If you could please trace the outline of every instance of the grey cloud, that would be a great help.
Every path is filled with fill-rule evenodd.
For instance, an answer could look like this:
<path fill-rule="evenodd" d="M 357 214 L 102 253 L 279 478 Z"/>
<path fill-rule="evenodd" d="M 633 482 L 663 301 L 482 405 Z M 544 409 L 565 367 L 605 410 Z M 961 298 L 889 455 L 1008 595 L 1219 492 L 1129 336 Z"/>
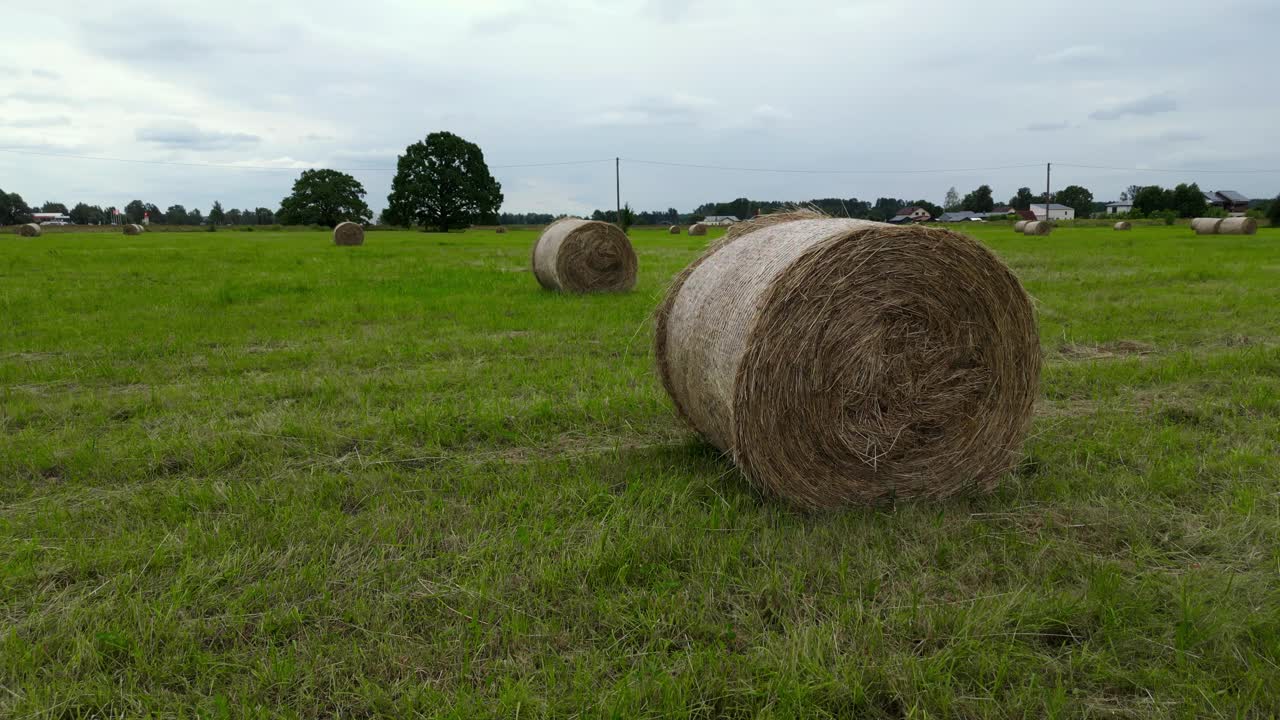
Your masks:
<path fill-rule="evenodd" d="M 699 0 L 647 0 L 642 9 L 643 13 L 664 22 L 675 22 L 684 18 Z"/>
<path fill-rule="evenodd" d="M 536 6 L 529 8 L 511 11 L 476 20 L 470 25 L 474 33 L 484 35 L 493 35 L 509 32 L 526 27 L 539 25 L 552 26 L 560 24 L 560 20 L 552 14 L 554 10 L 550 8 Z"/>
<path fill-rule="evenodd" d="M 50 104 L 74 106 L 85 104 L 79 99 L 54 93 L 44 92 L 18 91 L 0 97 L 0 99 L 18 101 L 33 104 Z"/>
<path fill-rule="evenodd" d="M 261 139 L 253 134 L 210 131 L 206 131 L 189 124 L 173 124 L 146 127 L 138 129 L 135 134 L 137 140 L 175 149 L 208 150 L 228 149 L 258 143 Z"/>
<path fill-rule="evenodd" d="M 1068 47 L 1057 51 L 1040 55 L 1035 59 L 1035 63 L 1052 65 L 1057 64 L 1063 65 L 1091 63 L 1107 59 L 1108 54 L 1102 47 L 1094 45 L 1078 45 Z"/>
<path fill-rule="evenodd" d="M 715 102 L 707 98 L 685 95 L 662 96 L 641 99 L 609 108 L 586 118 L 584 124 L 596 126 L 641 126 L 693 124 L 703 117 L 716 106 Z"/>
<path fill-rule="evenodd" d="M 61 79 L 61 75 L 52 71 L 41 69 L 30 69 L 30 74 L 34 77 L 45 79 L 56 80 Z"/>
<path fill-rule="evenodd" d="M 1200 132 L 1189 130 L 1174 129 L 1165 131 L 1157 135 L 1156 139 L 1163 142 L 1175 143 L 1178 142 L 1190 142 L 1204 140 L 1207 136 Z"/>
<path fill-rule="evenodd" d="M 1060 122 L 1047 122 L 1033 123 L 1026 126 L 1022 129 L 1032 132 L 1047 132 L 1063 130 L 1070 127 L 1070 123 L 1065 120 Z"/>
<path fill-rule="evenodd" d="M 1098 110 L 1090 114 L 1090 119 L 1105 121 L 1118 119 L 1125 116 L 1149 116 L 1176 110 L 1178 106 L 1177 101 L 1166 94 L 1156 94 L 1137 99 L 1108 108 Z"/>
<path fill-rule="evenodd" d="M 67 126 L 71 124 L 71 118 L 64 116 L 51 116 L 49 117 L 41 117 L 11 120 L 0 120 L 0 127 L 17 128 L 46 128 Z"/>

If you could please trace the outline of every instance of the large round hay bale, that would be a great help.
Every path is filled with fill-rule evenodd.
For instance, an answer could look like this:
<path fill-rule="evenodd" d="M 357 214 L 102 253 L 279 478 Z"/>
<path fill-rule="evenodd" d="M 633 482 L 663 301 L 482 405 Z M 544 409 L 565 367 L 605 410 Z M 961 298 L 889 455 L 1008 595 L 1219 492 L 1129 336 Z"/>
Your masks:
<path fill-rule="evenodd" d="M 680 226 L 676 225 L 671 225 L 668 230 L 669 234 L 674 235 L 681 235 L 681 230 Z"/>
<path fill-rule="evenodd" d="M 1258 223 L 1254 218 L 1246 217 L 1230 217 L 1222 220 L 1218 228 L 1218 234 L 1247 235 L 1252 235 L 1256 233 L 1258 228 Z"/>
<path fill-rule="evenodd" d="M 916 497 L 939 498 L 970 490 L 989 490 L 1015 463 L 1030 424 L 1040 371 L 1040 344 L 1031 301 L 1013 273 L 982 244 L 949 229 L 842 219 L 800 219 L 752 229 L 749 225 L 715 244 L 677 277 L 656 315 L 655 351 L 661 380 L 681 416 L 713 444 L 730 455 L 753 484 L 802 508 L 820 508 Z"/>
<path fill-rule="evenodd" d="M 334 229 L 333 234 L 333 238 L 335 245 L 342 246 L 359 246 L 364 244 L 364 238 L 365 232 L 364 228 L 361 224 L 349 221 L 345 221 L 338 224 Z"/>
<path fill-rule="evenodd" d="M 1015 222 L 1013 228 L 1017 233 L 1022 233 L 1027 225 L 1028 221 L 1024 220 L 1020 220 Z"/>
<path fill-rule="evenodd" d="M 576 293 L 597 292 L 623 292 L 631 290 L 636 284 L 638 261 L 629 239 L 617 226 L 609 223 L 571 218 L 564 218 L 547 227 L 536 242 L 532 254 L 532 269 L 539 283 L 547 289 Z"/>
<path fill-rule="evenodd" d="M 498 226 L 495 230 L 496 235 L 497 234 L 506 234 L 507 232 L 507 228 L 503 226 Z"/>
<path fill-rule="evenodd" d="M 1131 223 L 1127 221 L 1120 221 L 1115 223 L 1113 229 L 1117 231 L 1128 231 L 1132 229 Z"/>
<path fill-rule="evenodd" d="M 16 229 L 16 233 L 22 237 L 40 237 L 43 231 L 41 225 L 34 223 L 29 223 L 27 224 L 19 225 Z"/>
<path fill-rule="evenodd" d="M 1050 234 L 1052 230 L 1052 225 L 1046 221 L 1028 221 L 1023 229 L 1023 234 L 1031 236 L 1046 236 Z"/>
<path fill-rule="evenodd" d="M 133 236 L 142 235 L 143 230 L 141 225 L 129 223 L 131 224 L 125 224 L 122 229 L 124 235 Z"/>
<path fill-rule="evenodd" d="M 1216 218 L 1196 218 L 1191 221 L 1191 226 L 1197 235 L 1210 235 L 1217 234 L 1224 219 Z"/>
<path fill-rule="evenodd" d="M 707 233 L 707 225 L 700 223 L 695 223 L 689 227 L 688 234 L 691 236 L 705 236 Z"/>

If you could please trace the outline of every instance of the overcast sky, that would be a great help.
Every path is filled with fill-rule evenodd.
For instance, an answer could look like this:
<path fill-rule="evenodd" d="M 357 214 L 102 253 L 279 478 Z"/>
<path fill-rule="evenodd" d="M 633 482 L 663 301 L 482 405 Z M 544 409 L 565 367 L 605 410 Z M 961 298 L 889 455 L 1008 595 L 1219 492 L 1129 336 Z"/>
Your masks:
<path fill-rule="evenodd" d="M 710 200 L 889 196 L 940 202 L 951 185 L 963 193 L 986 181 L 1004 201 L 1021 185 L 1043 190 L 1045 161 L 1055 162 L 1054 187 L 1083 183 L 1098 200 L 1112 200 L 1129 184 L 1199 182 L 1203 189 L 1234 189 L 1256 198 L 1280 193 L 1280 95 L 1273 93 L 1280 1 L 1259 0 L 1032 3 L 1026 2 L 755 0 L 363 0 L 359 2 L 53 2 L 7 5 L 0 54 L 0 148 L 178 163 L 238 164 L 236 169 L 115 162 L 0 152 L 0 187 L 36 204 L 47 200 L 121 206 L 135 198 L 162 206 L 276 207 L 304 166 L 349 169 L 366 186 L 371 207 L 384 208 L 397 153 L 434 130 L 450 130 L 479 144 L 505 191 L 507 211 L 581 212 L 614 206 L 613 162 L 545 167 L 502 167 L 623 157 L 622 198 L 638 209 L 691 208 Z M 752 168 L 850 171 L 844 174 L 750 172 L 641 164 L 634 160 Z M 1159 170 L 1125 171 L 1072 168 L 1068 164 Z"/>

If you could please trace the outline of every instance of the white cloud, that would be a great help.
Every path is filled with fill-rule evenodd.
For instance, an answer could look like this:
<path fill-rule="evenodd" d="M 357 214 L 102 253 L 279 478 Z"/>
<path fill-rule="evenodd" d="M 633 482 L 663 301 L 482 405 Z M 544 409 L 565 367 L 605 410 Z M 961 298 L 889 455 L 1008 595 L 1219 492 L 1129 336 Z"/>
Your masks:
<path fill-rule="evenodd" d="M 1035 58 L 1035 62 L 1039 64 L 1052 65 L 1083 64 L 1096 62 L 1108 59 L 1110 55 L 1103 47 L 1095 45 L 1075 45 L 1052 52 L 1040 55 Z"/>

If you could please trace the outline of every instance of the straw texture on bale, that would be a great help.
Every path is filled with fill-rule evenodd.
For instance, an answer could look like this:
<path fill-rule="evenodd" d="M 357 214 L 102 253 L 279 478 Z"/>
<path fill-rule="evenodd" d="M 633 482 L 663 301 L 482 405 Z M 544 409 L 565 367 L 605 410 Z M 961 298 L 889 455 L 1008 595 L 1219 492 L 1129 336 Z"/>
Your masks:
<path fill-rule="evenodd" d="M 1191 226 L 1197 235 L 1211 235 L 1219 233 L 1219 229 L 1224 219 L 1214 218 L 1196 218 L 1191 221 Z"/>
<path fill-rule="evenodd" d="M 1031 236 L 1045 236 L 1050 234 L 1052 230 L 1051 224 L 1046 221 L 1028 221 L 1023 229 L 1023 234 Z"/>
<path fill-rule="evenodd" d="M 140 225 L 131 223 L 123 226 L 123 234 L 129 236 L 136 236 L 142 234 L 143 230 Z"/>
<path fill-rule="evenodd" d="M 690 226 L 688 233 L 691 236 L 705 236 L 707 233 L 707 226 L 701 223 L 697 223 Z"/>
<path fill-rule="evenodd" d="M 596 292 L 625 292 L 634 288 L 637 278 L 638 261 L 629 239 L 617 226 L 608 223 L 571 218 L 566 218 L 556 222 L 545 229 L 534 246 L 532 257 L 533 272 L 541 285 L 551 290 L 579 293 Z"/>
<path fill-rule="evenodd" d="M 1244 217 L 1231 217 L 1223 219 L 1218 227 L 1218 234 L 1247 235 L 1254 235 L 1257 231 L 1258 226 L 1257 222 L 1254 218 Z"/>
<path fill-rule="evenodd" d="M 987 491 L 1015 464 L 1030 424 L 1040 371 L 1039 337 L 1030 299 L 1013 273 L 982 244 L 948 229 L 801 216 L 791 221 L 775 218 L 771 224 L 739 226 L 678 275 L 656 315 L 655 350 L 660 378 L 682 418 L 735 461 L 749 479 L 760 488 L 801 508 L 816 509 L 913 497 L 940 498 L 967 491 Z"/>
<path fill-rule="evenodd" d="M 1128 231 L 1132 229 L 1131 223 L 1127 221 L 1120 221 L 1115 224 L 1113 229 L 1117 231 Z"/>
<path fill-rule="evenodd" d="M 1022 233 L 1027 225 L 1028 221 L 1024 220 L 1019 220 L 1014 225 L 1014 231 L 1018 233 Z"/>
<path fill-rule="evenodd" d="M 676 225 L 671 225 L 668 230 L 669 234 L 676 235 L 681 234 L 681 230 L 680 226 Z"/>
<path fill-rule="evenodd" d="M 39 224 L 33 223 L 29 223 L 18 226 L 16 230 L 17 234 L 22 237 L 38 237 L 42 235 L 42 228 Z"/>
<path fill-rule="evenodd" d="M 333 238 L 335 245 L 342 246 L 360 246 L 364 244 L 365 231 L 362 225 L 358 223 L 348 221 L 344 221 L 335 226 L 333 233 Z"/>

